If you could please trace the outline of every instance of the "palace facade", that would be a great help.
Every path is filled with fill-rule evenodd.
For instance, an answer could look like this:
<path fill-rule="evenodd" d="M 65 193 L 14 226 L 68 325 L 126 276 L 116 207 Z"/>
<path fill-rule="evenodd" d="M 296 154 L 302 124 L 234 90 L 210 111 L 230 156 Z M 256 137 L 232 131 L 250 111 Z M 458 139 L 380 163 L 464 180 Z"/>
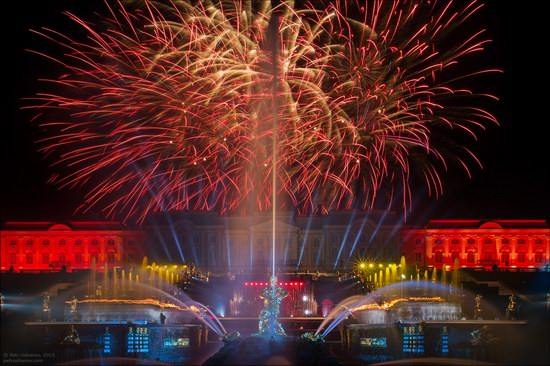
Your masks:
<path fill-rule="evenodd" d="M 342 271 L 351 270 L 354 262 L 359 257 L 380 261 L 394 260 L 399 257 L 399 230 L 401 226 L 394 212 L 381 210 L 354 210 L 333 212 L 317 215 L 299 216 L 289 211 L 277 212 L 275 225 L 276 269 L 286 272 L 299 271 Z M 154 243 L 155 250 L 166 250 L 172 261 L 193 263 L 203 270 L 214 272 L 230 272 L 271 271 L 271 256 L 273 236 L 272 212 L 259 212 L 249 216 L 221 216 L 213 212 L 178 212 L 166 214 L 158 214 L 152 217 L 145 227 L 149 237 L 149 242 Z M 161 251 L 156 257 L 164 255 Z"/>
<path fill-rule="evenodd" d="M 340 211 L 319 215 L 299 216 L 291 212 L 277 212 L 275 226 L 276 270 L 284 272 L 322 272 L 351 271 L 357 260 L 379 262 L 398 262 L 401 255 L 405 256 L 407 264 L 422 267 L 452 267 L 456 257 L 460 267 L 477 268 L 542 268 L 550 262 L 550 226 L 543 220 L 432 220 L 423 228 L 404 227 L 393 212 L 372 210 L 368 211 Z M 214 212 L 173 212 L 156 214 L 140 229 L 128 228 L 116 222 L 5 222 L 0 232 L 1 242 L 1 271 L 70 271 L 97 268 L 126 268 L 133 264 L 140 265 L 144 256 L 165 262 L 193 264 L 204 273 L 271 272 L 272 228 L 271 212 L 259 212 L 251 216 L 221 216 Z"/>
<path fill-rule="evenodd" d="M 116 222 L 69 222 L 65 223 L 45 222 L 5 222 L 0 230 L 1 246 L 1 270 L 6 271 L 57 271 L 64 270 L 69 271 L 89 269 L 96 265 L 97 270 L 102 270 L 106 264 L 108 268 L 123 267 L 128 266 L 134 263 L 140 264 L 145 252 L 145 244 L 146 236 L 143 231 L 129 229 Z"/>
<path fill-rule="evenodd" d="M 460 267 L 475 268 L 516 269 L 542 268 L 549 263 L 550 255 L 550 228 L 545 220 L 494 220 L 490 221 L 474 220 L 432 220 L 423 228 L 405 229 L 401 230 L 402 240 L 402 252 L 405 256 L 408 264 L 415 264 L 421 267 L 435 267 L 439 269 L 445 266 L 453 267 L 456 257 Z"/>

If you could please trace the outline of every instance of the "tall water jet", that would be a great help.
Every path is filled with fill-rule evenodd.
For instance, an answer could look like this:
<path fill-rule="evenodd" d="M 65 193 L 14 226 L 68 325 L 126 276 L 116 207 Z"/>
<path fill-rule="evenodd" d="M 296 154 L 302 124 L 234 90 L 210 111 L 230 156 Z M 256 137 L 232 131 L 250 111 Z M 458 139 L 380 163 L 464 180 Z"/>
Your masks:
<path fill-rule="evenodd" d="M 118 279 L 117 272 L 115 267 L 113 267 L 112 272 L 112 287 L 113 287 L 112 291 L 112 295 L 114 299 L 117 299 L 119 294 L 118 281 L 119 283 Z"/>
<path fill-rule="evenodd" d="M 96 258 L 94 257 L 92 257 L 91 262 L 91 281 L 92 285 L 91 286 L 91 291 L 89 294 L 89 296 L 95 296 L 96 288 L 97 287 L 96 280 L 96 265 L 97 267 Z"/>
<path fill-rule="evenodd" d="M 125 269 L 122 269 L 121 274 L 121 293 L 122 297 L 128 296 L 127 295 L 128 291 L 127 288 L 125 272 Z"/>
<path fill-rule="evenodd" d="M 452 282 L 451 280 L 452 287 L 454 294 L 454 301 L 458 301 L 458 297 L 459 293 L 458 292 L 459 272 L 459 259 L 455 257 L 453 265 Z"/>
<path fill-rule="evenodd" d="M 102 297 L 104 298 L 108 298 L 108 275 L 107 264 L 108 263 L 104 262 L 103 273 L 103 284 Z"/>
<path fill-rule="evenodd" d="M 135 289 L 137 298 L 140 298 L 145 297 L 144 294 L 145 290 L 141 289 L 140 284 L 140 276 L 138 272 L 135 277 Z"/>
<path fill-rule="evenodd" d="M 138 272 L 136 275 L 136 285 L 138 282 L 138 278 L 141 278 L 142 283 L 147 286 L 148 272 L 148 257 L 144 256 L 142 260 L 141 267 L 140 267 Z M 147 287 L 145 286 L 143 287 L 136 287 L 136 291 L 137 289 L 140 293 L 141 291 L 140 297 L 147 297 Z M 139 277 L 138 276 L 139 273 Z"/>
<path fill-rule="evenodd" d="M 424 295 L 426 296 L 428 292 L 428 282 L 429 284 L 428 277 L 428 271 L 427 268 L 424 272 Z"/>
<path fill-rule="evenodd" d="M 158 269 L 158 275 L 156 279 L 157 283 L 156 282 L 155 287 L 160 289 L 163 290 L 163 284 L 164 270 L 163 268 L 159 266 Z"/>

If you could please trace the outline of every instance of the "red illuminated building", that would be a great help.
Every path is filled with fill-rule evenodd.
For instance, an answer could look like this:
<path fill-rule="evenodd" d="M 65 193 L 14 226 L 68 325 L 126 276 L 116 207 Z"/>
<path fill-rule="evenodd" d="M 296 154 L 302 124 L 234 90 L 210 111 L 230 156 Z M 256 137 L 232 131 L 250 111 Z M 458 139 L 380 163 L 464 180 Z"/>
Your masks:
<path fill-rule="evenodd" d="M 1 243 L 1 269 L 17 271 L 58 271 L 62 269 L 69 271 L 90 269 L 94 258 L 98 270 L 102 270 L 105 264 L 110 268 L 123 267 L 136 263 L 140 264 L 144 254 L 145 232 L 129 229 L 116 222 L 69 222 L 65 223 L 45 222 L 6 222 L 0 231 Z"/>
<path fill-rule="evenodd" d="M 550 256 L 550 226 L 543 220 L 495 220 L 491 221 L 473 220 L 431 220 L 425 228 L 402 230 L 402 251 L 408 264 L 415 264 L 421 267 L 435 267 L 439 269 L 445 266 L 453 267 L 455 258 L 459 258 L 459 267 L 476 268 L 522 269 L 541 268 L 548 265 Z"/>

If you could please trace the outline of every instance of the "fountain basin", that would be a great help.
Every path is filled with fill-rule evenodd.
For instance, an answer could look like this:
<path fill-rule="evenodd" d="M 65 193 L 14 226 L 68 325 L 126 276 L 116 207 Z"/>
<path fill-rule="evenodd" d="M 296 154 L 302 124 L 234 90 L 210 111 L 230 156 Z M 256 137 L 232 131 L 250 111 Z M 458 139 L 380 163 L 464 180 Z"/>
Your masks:
<path fill-rule="evenodd" d="M 392 324 L 401 321 L 411 321 L 432 320 L 436 321 L 451 320 L 459 320 L 462 312 L 460 304 L 453 303 L 444 301 L 438 298 L 430 299 L 406 298 L 393 301 L 389 303 L 364 305 L 359 307 L 354 311 L 354 315 L 359 323 L 366 324 Z"/>
<path fill-rule="evenodd" d="M 65 308 L 65 320 L 72 320 L 102 322 L 126 322 L 130 321 L 136 323 L 156 323 L 160 322 L 160 313 L 164 314 L 167 323 L 176 323 L 184 320 L 188 321 L 194 317 L 189 308 L 183 308 L 177 305 L 163 302 L 153 299 L 132 300 L 122 299 L 92 299 L 78 301 L 76 313 L 71 312 L 70 308 Z"/>

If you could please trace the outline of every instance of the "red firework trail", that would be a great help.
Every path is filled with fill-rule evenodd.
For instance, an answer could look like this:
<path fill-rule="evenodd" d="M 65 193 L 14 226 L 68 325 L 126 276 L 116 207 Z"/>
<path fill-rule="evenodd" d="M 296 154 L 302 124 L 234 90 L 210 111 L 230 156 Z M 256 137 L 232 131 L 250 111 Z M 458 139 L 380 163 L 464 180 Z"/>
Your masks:
<path fill-rule="evenodd" d="M 65 49 L 64 56 L 52 58 L 66 69 L 63 75 L 51 80 L 52 91 L 34 96 L 30 108 L 38 108 L 47 137 L 41 139 L 41 149 L 62 171 L 50 180 L 61 187 L 83 186 L 89 190 L 81 208 L 102 207 L 107 216 L 142 222 L 149 212 L 190 209 L 217 210 L 222 214 L 245 209 L 268 209 L 271 204 L 271 173 L 276 167 L 278 195 L 286 196 L 302 214 L 321 203 L 328 209 L 357 207 L 370 208 L 382 198 L 388 202 L 399 195 L 405 210 L 413 204 L 409 185 L 413 175 L 423 176 L 430 192 L 439 195 L 444 190 L 440 174 L 451 161 L 468 170 L 468 162 L 478 162 L 471 151 L 452 138 L 462 131 L 475 137 L 477 131 L 496 121 L 492 114 L 480 107 L 479 98 L 495 97 L 464 88 L 464 79 L 499 70 L 470 70 L 457 76 L 454 66 L 482 50 L 487 41 L 481 31 L 463 35 L 461 24 L 483 6 L 474 0 L 464 7 L 451 3 L 403 1 L 312 1 L 296 7 L 292 1 L 282 1 L 273 8 L 270 1 L 231 1 L 165 2 L 143 1 L 136 5 L 106 4 L 110 15 L 99 24 L 92 24 L 67 12 L 67 16 L 82 27 L 85 40 L 77 40 L 45 27 L 38 33 Z M 276 162 L 272 158 L 274 135 L 277 146 Z"/>

